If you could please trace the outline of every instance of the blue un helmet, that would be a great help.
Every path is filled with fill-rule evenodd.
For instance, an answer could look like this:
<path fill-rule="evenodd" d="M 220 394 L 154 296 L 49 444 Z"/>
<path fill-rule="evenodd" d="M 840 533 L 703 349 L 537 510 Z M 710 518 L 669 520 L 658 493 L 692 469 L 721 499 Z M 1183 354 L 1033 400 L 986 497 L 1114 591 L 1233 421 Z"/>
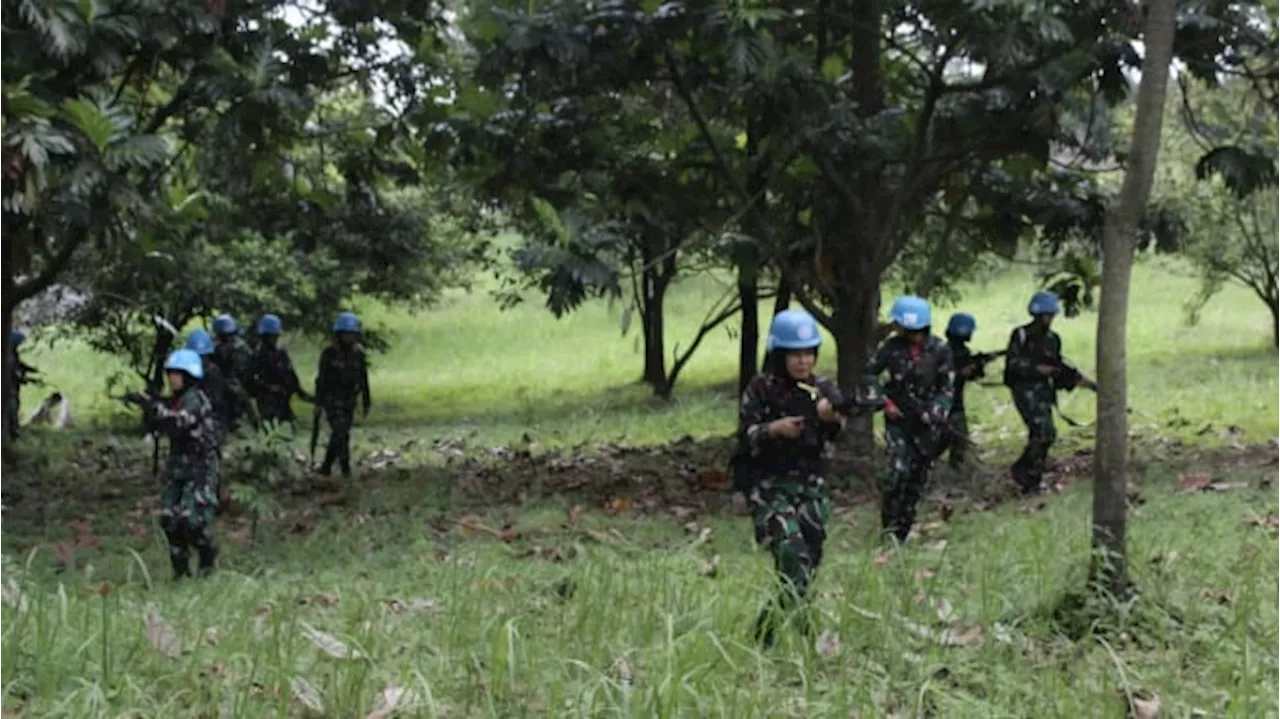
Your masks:
<path fill-rule="evenodd" d="M 1033 294 L 1028 306 L 1028 312 L 1032 315 L 1057 315 L 1060 311 L 1060 303 L 1058 295 L 1050 291 L 1042 290 Z"/>
<path fill-rule="evenodd" d="M 26 338 L 26 333 L 19 329 L 13 329 L 10 334 L 10 342 L 12 347 L 16 347 L 23 343 Z"/>
<path fill-rule="evenodd" d="M 891 319 L 905 330 L 912 331 L 925 329 L 931 325 L 931 310 L 927 301 L 917 296 L 908 295 L 897 298 L 891 307 L 890 314 Z"/>
<path fill-rule="evenodd" d="M 221 314 L 214 319 L 213 326 L 215 332 L 220 335 L 234 334 L 238 328 L 236 321 L 230 314 Z"/>
<path fill-rule="evenodd" d="M 353 313 L 349 312 L 340 312 L 335 320 L 332 331 L 335 333 L 361 333 L 361 328 L 359 318 Z"/>
<path fill-rule="evenodd" d="M 185 349 L 193 351 L 199 355 L 203 356 L 213 354 L 215 350 L 214 342 L 210 334 L 206 331 L 202 329 L 198 329 L 191 332 L 186 342 Z"/>
<path fill-rule="evenodd" d="M 785 310 L 776 314 L 771 323 L 766 343 L 766 351 L 783 350 L 816 349 L 821 345 L 822 340 L 817 323 L 808 312 L 801 310 Z"/>
<path fill-rule="evenodd" d="M 174 370 L 183 372 L 198 380 L 203 378 L 203 363 L 199 355 L 191 349 L 179 349 L 169 355 L 164 365 L 164 370 Z"/>
<path fill-rule="evenodd" d="M 281 334 L 283 326 L 281 320 L 276 314 L 264 314 L 258 321 L 257 328 L 258 335 L 277 336 Z"/>
<path fill-rule="evenodd" d="M 976 330 L 976 319 L 972 314 L 961 312 L 951 316 L 946 329 L 946 334 L 961 339 L 970 339 Z"/>

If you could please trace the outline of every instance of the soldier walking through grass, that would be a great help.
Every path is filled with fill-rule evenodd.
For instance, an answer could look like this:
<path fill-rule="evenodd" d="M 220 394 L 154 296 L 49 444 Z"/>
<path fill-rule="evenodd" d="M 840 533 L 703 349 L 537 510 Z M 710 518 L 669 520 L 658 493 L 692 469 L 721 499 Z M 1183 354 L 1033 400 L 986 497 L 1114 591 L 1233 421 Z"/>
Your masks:
<path fill-rule="evenodd" d="M 880 375 L 887 372 L 889 378 L 883 387 L 888 467 L 881 490 L 881 516 L 883 529 L 900 543 L 906 541 L 915 519 L 916 507 L 927 481 L 930 467 L 942 450 L 944 440 L 949 436 L 948 421 L 954 395 L 954 367 L 951 352 L 946 343 L 930 334 L 931 309 L 927 301 L 915 296 L 902 296 L 893 302 L 890 315 L 896 326 L 896 334 L 885 341 L 867 363 L 863 383 L 878 387 Z"/>
<path fill-rule="evenodd" d="M 129 394 L 128 399 L 142 406 L 146 421 L 152 429 L 169 437 L 171 446 L 166 468 L 167 482 L 161 501 L 161 523 L 167 538 L 175 581 L 191 576 L 189 551 L 194 549 L 198 555 L 200 576 L 206 576 L 213 571 L 218 552 L 213 533 L 213 520 L 218 507 L 219 434 L 211 401 L 197 385 L 204 377 L 203 363 L 199 355 L 190 349 L 180 349 L 170 354 L 164 364 L 171 395 L 168 400 L 143 393 Z"/>
<path fill-rule="evenodd" d="M 225 380 L 228 406 L 227 433 L 234 432 L 240 421 L 247 418 L 255 425 L 253 403 L 249 390 L 252 368 L 252 351 L 247 342 L 240 336 L 238 326 L 234 318 L 224 313 L 215 318 L 213 326 L 217 339 L 214 356 L 214 360 L 218 365 Z"/>
<path fill-rule="evenodd" d="M 1095 384 L 1072 367 L 1064 363 L 1061 352 L 1061 339 L 1051 328 L 1056 315 L 1061 311 L 1058 295 L 1048 291 L 1037 291 L 1031 298 L 1027 310 L 1033 317 L 1032 322 L 1014 329 L 1007 350 L 1004 383 L 1010 388 L 1015 406 L 1028 430 L 1027 444 L 1012 468 L 1013 479 L 1024 494 L 1037 494 L 1043 492 L 1042 482 L 1049 452 L 1057 437 L 1053 416 L 1057 390 L 1071 391 L 1077 387 L 1096 388 Z"/>
<path fill-rule="evenodd" d="M 260 340 L 256 354 L 253 359 L 250 385 L 256 400 L 259 418 L 265 424 L 273 424 L 281 422 L 294 423 L 296 418 L 290 403 L 292 397 L 296 394 L 306 401 L 311 401 L 311 396 L 301 389 L 300 382 L 287 350 L 277 345 L 283 329 L 283 323 L 276 314 L 264 314 L 257 323 L 257 329 Z"/>
<path fill-rule="evenodd" d="M 334 343 L 321 353 L 315 389 L 315 400 L 317 407 L 328 419 L 330 434 L 323 462 L 319 468 L 319 473 L 328 476 L 335 461 L 339 464 L 343 477 L 350 478 L 350 432 L 358 402 L 362 404 L 362 414 L 367 417 L 371 404 L 371 399 L 365 352 L 360 344 L 361 328 L 359 320 L 354 313 L 344 312 L 338 315 L 333 326 Z"/>
<path fill-rule="evenodd" d="M 953 315 L 947 324 L 946 337 L 956 371 L 953 400 L 948 417 L 951 433 L 946 440 L 949 466 L 958 470 L 963 467 L 966 457 L 969 433 L 965 403 L 965 389 L 968 382 L 982 377 L 985 369 L 982 363 L 973 360 L 973 354 L 968 345 L 976 329 L 976 319 L 972 314 L 961 312 Z"/>
<path fill-rule="evenodd" d="M 746 494 L 752 511 L 756 540 L 772 553 L 782 587 L 779 596 L 763 609 L 756 623 L 756 638 L 766 646 L 773 646 L 778 621 L 805 600 L 821 561 L 831 510 L 823 454 L 826 443 L 838 434 L 846 422 L 832 407 L 839 391 L 831 381 L 812 373 L 822 339 L 816 321 L 805 311 L 786 310 L 775 316 L 768 333 L 766 370 L 749 381 L 741 401 L 738 434 L 742 467 L 734 469 L 738 488 Z M 811 631 L 806 615 L 796 617 L 805 633 Z"/>
<path fill-rule="evenodd" d="M 191 332 L 184 348 L 194 351 L 201 357 L 203 376 L 199 381 L 199 387 L 209 400 L 212 407 L 217 425 L 219 445 L 224 441 L 229 423 L 229 408 L 226 381 L 218 365 L 213 358 L 215 347 L 211 336 L 206 330 L 198 329 Z"/>

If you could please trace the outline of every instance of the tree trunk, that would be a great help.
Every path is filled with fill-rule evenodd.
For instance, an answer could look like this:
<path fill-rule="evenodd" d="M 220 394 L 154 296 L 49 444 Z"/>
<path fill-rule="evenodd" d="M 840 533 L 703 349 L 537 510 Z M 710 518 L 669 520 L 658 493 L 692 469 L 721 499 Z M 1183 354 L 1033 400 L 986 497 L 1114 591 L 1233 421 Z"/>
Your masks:
<path fill-rule="evenodd" d="M 1094 550 L 1091 577 L 1100 587 L 1120 597 L 1130 592 L 1126 563 L 1127 439 L 1126 333 L 1131 273 L 1138 225 L 1148 201 L 1159 150 L 1174 31 L 1174 0 L 1150 0 L 1144 36 L 1145 56 L 1137 97 L 1136 116 L 1126 171 L 1119 196 L 1108 209 L 1103 232 L 1103 272 L 1097 336 L 1098 395 L 1092 544 Z"/>
<path fill-rule="evenodd" d="M 770 317 L 770 322 L 772 321 L 772 317 L 789 308 L 792 297 L 791 285 L 784 272 L 779 278 L 772 315 Z M 761 352 L 760 366 L 763 370 L 766 366 L 768 358 L 768 352 Z"/>
<path fill-rule="evenodd" d="M 874 349 L 878 326 L 879 298 L 879 282 L 865 282 L 853 285 L 851 289 L 838 293 L 839 301 L 833 312 L 831 329 L 835 339 L 837 354 L 837 384 L 846 390 L 856 387 L 861 383 L 864 368 L 867 358 Z M 853 418 L 846 428 L 847 444 L 858 457 L 870 457 L 875 449 L 872 416 L 866 415 Z"/>
<path fill-rule="evenodd" d="M 1275 300 L 1268 300 L 1267 304 L 1272 317 L 1273 345 L 1273 349 L 1280 349 L 1280 304 Z"/>
<path fill-rule="evenodd" d="M 670 396 L 665 360 L 665 294 L 671 279 L 667 272 L 668 261 L 656 259 L 656 254 L 645 249 L 641 285 L 640 310 L 644 348 L 644 368 L 643 381 L 651 386 L 656 395 L 665 398 Z"/>
<path fill-rule="evenodd" d="M 751 379 L 757 372 L 758 365 L 759 331 L 758 285 L 759 275 L 758 252 L 753 248 L 742 250 L 738 264 L 737 287 L 742 316 L 740 332 L 740 346 L 738 376 L 738 394 L 742 393 Z"/>
<path fill-rule="evenodd" d="M 14 369 L 8 365 L 13 358 L 13 348 L 9 346 L 9 334 L 13 327 L 13 312 L 18 307 L 8 307 L 2 298 L 13 297 L 18 272 L 17 259 L 14 254 L 18 249 L 10 238 L 6 243 L 9 247 L 0 247 L 0 462 L 4 462 L 11 458 L 9 442 L 9 402 L 17 402 L 17 398 L 10 398 L 10 378 Z"/>

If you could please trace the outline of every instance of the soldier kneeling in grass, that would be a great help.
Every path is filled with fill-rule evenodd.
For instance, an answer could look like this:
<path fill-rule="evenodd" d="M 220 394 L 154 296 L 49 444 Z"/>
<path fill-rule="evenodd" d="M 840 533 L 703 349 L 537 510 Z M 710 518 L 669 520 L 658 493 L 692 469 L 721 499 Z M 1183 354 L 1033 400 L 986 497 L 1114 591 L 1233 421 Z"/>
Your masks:
<path fill-rule="evenodd" d="M 181 349 L 171 353 L 164 364 L 171 393 L 169 400 L 136 392 L 127 398 L 143 407 L 148 425 L 155 431 L 169 436 L 171 446 L 167 466 L 168 482 L 161 501 L 161 522 L 167 538 L 175 581 L 190 576 L 189 550 L 194 548 L 198 555 L 200 576 L 206 576 L 213 570 L 218 552 L 213 533 L 213 519 L 218 507 L 219 433 L 211 401 L 197 385 L 204 375 L 201 357 L 191 349 Z"/>
<path fill-rule="evenodd" d="M 825 477 L 824 447 L 845 426 L 845 420 L 834 408 L 839 391 L 830 380 L 812 374 L 822 339 L 815 319 L 806 312 L 789 310 L 777 314 L 771 325 L 767 341 L 767 369 L 750 381 L 743 395 L 740 408 L 739 451 L 734 460 L 735 486 L 746 495 L 753 514 L 756 540 L 772 553 L 782 587 L 780 596 L 763 609 L 756 623 L 756 639 L 767 647 L 773 645 L 779 614 L 796 608 L 807 595 L 822 557 L 831 507 Z M 812 633 L 806 615 L 797 616 L 804 633 Z"/>

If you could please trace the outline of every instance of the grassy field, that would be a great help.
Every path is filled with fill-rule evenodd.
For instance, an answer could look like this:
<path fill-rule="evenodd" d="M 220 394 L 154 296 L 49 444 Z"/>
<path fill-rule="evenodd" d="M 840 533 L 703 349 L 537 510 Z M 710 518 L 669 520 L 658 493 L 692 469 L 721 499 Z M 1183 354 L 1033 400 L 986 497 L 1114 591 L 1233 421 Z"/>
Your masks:
<path fill-rule="evenodd" d="M 362 471 L 351 484 L 281 494 L 279 509 L 255 525 L 238 514 L 218 520 L 224 548 L 219 574 L 202 582 L 170 585 L 163 537 L 149 517 L 157 495 L 145 447 L 107 431 L 112 409 L 100 386 L 112 363 L 70 343 L 28 354 L 74 402 L 83 431 L 30 434 L 4 481 L 2 652 L 4 717 L 406 716 L 1067 717 L 1146 715 L 1157 701 L 1161 716 L 1278 717 L 1276 489 L 1277 371 L 1264 307 L 1235 289 L 1211 302 L 1197 328 L 1182 325 L 1180 304 L 1194 282 L 1143 264 L 1136 271 L 1129 352 L 1135 446 L 1130 561 L 1141 597 L 1106 614 L 1070 605 L 1088 567 L 1088 456 L 1072 454 L 1088 442 L 1088 429 L 1066 430 L 1057 473 L 1065 493 L 1040 500 L 998 502 L 996 468 L 979 488 L 936 486 L 922 509 L 918 536 L 892 556 L 879 548 L 876 510 L 856 491 L 840 501 L 816 588 L 817 642 L 788 631 L 779 647 L 763 653 L 750 642 L 750 624 L 772 588 L 771 563 L 753 547 L 749 522 L 727 510 L 725 492 L 698 492 L 685 478 L 723 465 L 709 453 L 675 448 L 635 456 L 611 450 L 444 464 L 433 441 L 468 435 L 471 454 L 530 435 L 544 448 L 589 443 L 655 444 L 678 438 L 726 435 L 733 430 L 735 341 L 724 333 L 707 339 L 670 404 L 656 403 L 634 382 L 641 365 L 633 335 L 620 338 L 618 310 L 595 304 L 558 323 L 536 303 L 500 314 L 485 294 L 453 294 L 433 312 L 414 316 L 366 306 L 363 316 L 392 330 L 393 350 L 375 359 L 373 415 L 356 430 L 358 456 L 388 446 L 404 452 L 397 465 Z M 1002 347 L 1034 286 L 1012 272 L 972 292 L 962 308 L 979 316 L 979 349 Z M 991 468 L 1006 465 L 1022 433 L 1004 389 L 978 387 L 969 401 Z M 671 297 L 670 341 L 688 337 L 706 304 L 724 289 L 713 279 L 682 284 Z M 1093 365 L 1093 317 L 1060 321 L 1066 351 L 1086 371 Z M 309 379 L 318 348 L 293 339 L 294 359 Z M 516 484 L 578 488 L 511 502 Z M 1093 399 L 1078 392 L 1063 404 L 1067 413 L 1090 420 Z M 1217 480 L 1213 491 L 1186 491 L 1200 473 Z"/>

